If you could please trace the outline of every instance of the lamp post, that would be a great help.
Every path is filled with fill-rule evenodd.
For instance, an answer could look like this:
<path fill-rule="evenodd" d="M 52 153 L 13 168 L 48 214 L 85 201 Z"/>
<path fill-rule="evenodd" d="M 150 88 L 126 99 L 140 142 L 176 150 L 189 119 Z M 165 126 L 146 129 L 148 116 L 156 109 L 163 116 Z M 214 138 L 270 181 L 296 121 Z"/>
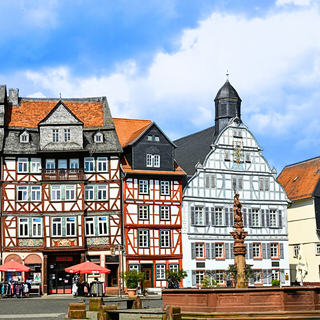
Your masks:
<path fill-rule="evenodd" d="M 125 249 L 123 245 L 119 244 L 118 245 L 114 245 L 114 249 L 111 251 L 111 255 L 114 257 L 116 256 L 116 252 L 115 251 L 117 247 L 118 251 L 119 261 L 118 276 L 118 296 L 120 299 L 121 295 L 121 272 L 122 260 L 123 252 L 125 252 Z"/>

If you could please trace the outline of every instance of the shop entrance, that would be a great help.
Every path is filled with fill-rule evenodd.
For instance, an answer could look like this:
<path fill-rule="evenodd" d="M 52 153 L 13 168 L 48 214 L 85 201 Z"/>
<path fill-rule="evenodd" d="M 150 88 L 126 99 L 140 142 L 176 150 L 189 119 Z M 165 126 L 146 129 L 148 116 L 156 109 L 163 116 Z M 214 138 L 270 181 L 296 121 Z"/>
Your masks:
<path fill-rule="evenodd" d="M 153 274 L 152 270 L 153 265 L 151 264 L 142 264 L 141 267 L 141 271 L 144 272 L 145 278 L 145 279 L 143 283 L 143 290 L 146 290 L 148 288 L 152 288 L 153 286 Z"/>
<path fill-rule="evenodd" d="M 48 255 L 48 294 L 72 294 L 72 287 L 73 279 L 75 275 L 74 274 L 66 273 L 64 269 L 73 265 L 80 263 L 80 255 Z"/>

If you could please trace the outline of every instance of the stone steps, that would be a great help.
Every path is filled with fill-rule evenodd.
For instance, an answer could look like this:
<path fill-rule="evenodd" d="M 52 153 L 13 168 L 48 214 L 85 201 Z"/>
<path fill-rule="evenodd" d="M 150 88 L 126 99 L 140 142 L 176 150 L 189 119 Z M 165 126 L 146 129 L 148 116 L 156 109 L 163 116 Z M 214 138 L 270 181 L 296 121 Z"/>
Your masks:
<path fill-rule="evenodd" d="M 286 319 L 303 320 L 308 320 L 306 319 L 315 320 L 320 319 L 320 311 L 316 310 L 310 311 L 289 311 L 267 312 L 233 312 L 219 313 L 215 312 L 211 313 L 203 313 L 181 312 L 181 320 L 208 320 L 212 319 L 219 320 L 282 320 Z"/>

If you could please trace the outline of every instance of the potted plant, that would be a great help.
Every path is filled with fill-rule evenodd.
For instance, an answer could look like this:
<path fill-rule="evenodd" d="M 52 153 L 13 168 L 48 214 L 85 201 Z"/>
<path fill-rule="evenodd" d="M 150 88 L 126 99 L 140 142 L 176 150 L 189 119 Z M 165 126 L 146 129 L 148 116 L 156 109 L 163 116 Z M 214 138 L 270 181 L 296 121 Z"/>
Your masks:
<path fill-rule="evenodd" d="M 144 272 L 139 272 L 136 270 L 131 270 L 127 271 L 121 272 L 121 278 L 125 281 L 127 289 L 128 295 L 129 296 L 134 296 L 136 293 L 138 286 L 139 282 L 143 282 L 144 280 Z"/>
<path fill-rule="evenodd" d="M 172 289 L 179 288 L 179 285 L 180 281 L 186 277 L 187 277 L 187 272 L 182 269 L 176 271 L 170 270 L 166 270 L 166 274 L 168 283 L 168 289 Z"/>

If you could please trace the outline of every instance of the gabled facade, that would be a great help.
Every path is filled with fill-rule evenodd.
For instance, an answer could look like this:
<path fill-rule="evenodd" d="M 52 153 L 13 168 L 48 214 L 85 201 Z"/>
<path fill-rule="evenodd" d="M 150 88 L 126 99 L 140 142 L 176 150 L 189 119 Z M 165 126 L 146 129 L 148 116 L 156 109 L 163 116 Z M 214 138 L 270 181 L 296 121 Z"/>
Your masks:
<path fill-rule="evenodd" d="M 282 186 L 277 182 L 275 169 L 271 169 L 262 154 L 262 150 L 255 138 L 241 120 L 240 113 L 241 99 L 228 80 L 219 91 L 215 99 L 215 107 L 216 113 L 215 126 L 175 141 L 177 146 L 176 159 L 188 175 L 189 179 L 184 187 L 182 217 L 183 264 L 188 273 L 184 283 L 186 287 L 200 286 L 208 269 L 216 272 L 216 281 L 222 286 L 227 284 L 224 275 L 229 266 L 234 264 L 233 247 L 233 239 L 229 233 L 234 230 L 233 196 L 239 192 L 243 211 L 244 229 L 249 232 L 245 242 L 247 249 L 247 264 L 252 265 L 255 270 L 259 271 L 253 285 L 271 285 L 272 279 L 280 279 L 283 285 L 289 285 L 288 234 L 286 218 L 288 199 Z"/>
<path fill-rule="evenodd" d="M 175 146 L 166 136 L 155 123 L 149 121 L 125 119 L 114 119 L 117 133 L 124 150 L 122 159 L 124 206 L 124 228 L 127 270 L 136 269 L 145 273 L 144 289 L 157 290 L 167 286 L 165 270 L 170 269 L 182 269 L 181 216 L 182 188 L 182 180 L 185 175 L 184 171 L 174 162 L 174 152 Z"/>
<path fill-rule="evenodd" d="M 320 193 L 320 158 L 318 157 L 290 165 L 286 166 L 278 176 L 278 180 L 284 187 L 290 200 L 292 201 L 288 207 L 289 254 L 289 257 L 292 282 L 296 281 L 308 284 L 319 285 L 320 281 Z"/>
<path fill-rule="evenodd" d="M 121 211 L 120 155 L 122 149 L 117 137 L 107 101 L 105 97 L 85 99 L 42 99 L 20 98 L 17 90 L 10 90 L 9 98 L 0 106 L 1 117 L 5 119 L 1 124 L 0 132 L 4 133 L 3 138 L 1 163 L 2 191 L 2 263 L 13 259 L 31 267 L 31 271 L 25 278 L 33 279 L 34 273 L 40 274 L 43 293 L 71 293 L 72 275 L 64 273 L 64 268 L 88 260 L 111 269 L 109 277 L 101 276 L 99 280 L 104 281 L 107 288 L 117 287 L 117 278 L 120 259 L 111 254 L 122 244 Z M 100 135 L 99 139 L 95 139 L 98 131 Z"/>

